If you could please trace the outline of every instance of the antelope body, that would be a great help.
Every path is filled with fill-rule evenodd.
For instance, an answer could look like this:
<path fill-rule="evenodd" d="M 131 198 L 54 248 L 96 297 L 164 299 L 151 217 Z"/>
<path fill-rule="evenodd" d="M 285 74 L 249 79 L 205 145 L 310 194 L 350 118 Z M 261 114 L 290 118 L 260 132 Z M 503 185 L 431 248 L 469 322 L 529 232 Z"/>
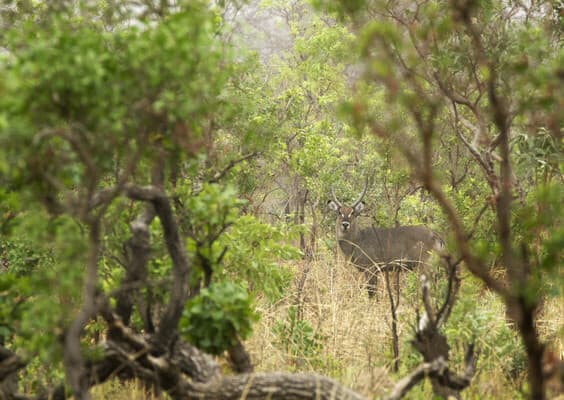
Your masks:
<path fill-rule="evenodd" d="M 370 227 L 362 229 L 358 226 L 356 218 L 364 208 L 363 198 L 366 192 L 367 184 L 356 202 L 350 207 L 342 205 L 337 199 L 332 189 L 333 199 L 328 202 L 329 208 L 337 213 L 336 228 L 336 238 L 345 257 L 367 276 L 368 284 L 368 293 L 371 298 L 376 293 L 377 277 L 380 272 L 393 270 L 406 269 L 412 270 L 427 261 L 431 252 L 442 248 L 443 242 L 437 234 L 425 226 L 402 226 L 391 228 Z"/>

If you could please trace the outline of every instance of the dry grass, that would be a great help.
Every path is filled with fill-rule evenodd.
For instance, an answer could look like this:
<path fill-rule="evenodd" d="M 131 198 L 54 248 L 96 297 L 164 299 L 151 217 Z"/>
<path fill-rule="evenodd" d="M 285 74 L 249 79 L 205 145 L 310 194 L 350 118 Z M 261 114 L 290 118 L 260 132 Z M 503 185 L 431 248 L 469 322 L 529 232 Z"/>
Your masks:
<path fill-rule="evenodd" d="M 305 273 L 305 283 L 301 291 L 295 290 L 293 294 L 274 305 L 261 304 L 261 319 L 254 329 L 254 336 L 246 343 L 258 370 L 286 370 L 317 371 L 334 377 L 348 386 L 365 393 L 378 393 L 381 389 L 389 386 L 388 370 L 391 360 L 389 356 L 389 321 L 386 301 L 369 301 L 366 291 L 362 289 L 364 282 L 361 275 L 344 264 L 318 260 L 309 264 L 309 271 L 304 272 L 303 265 L 296 266 L 296 276 L 299 281 Z M 288 309 L 293 306 L 301 311 L 301 316 L 319 335 L 322 346 L 318 353 L 310 354 L 293 354 L 279 344 L 281 338 L 276 335 L 275 325 L 286 320 L 288 313 Z M 381 293 L 378 299 L 384 299 Z"/>
<path fill-rule="evenodd" d="M 380 282 L 378 300 L 370 300 L 363 288 L 364 279 L 354 268 L 328 254 L 308 264 L 296 263 L 293 267 L 295 271 L 295 283 L 286 297 L 273 305 L 262 298 L 256 302 L 262 319 L 255 325 L 253 336 L 245 343 L 258 371 L 312 371 L 333 377 L 347 386 L 371 398 L 377 398 L 385 394 L 398 378 L 420 361 L 408 343 L 413 331 L 410 326 L 415 320 L 416 294 L 414 289 L 410 294 L 404 286 L 399 311 L 401 350 L 400 374 L 392 374 L 391 369 L 392 362 L 389 303 L 384 293 L 384 282 Z M 482 350 L 478 371 L 470 388 L 463 392 L 463 399 L 513 399 L 520 398 L 519 386 L 523 385 L 525 375 L 520 370 L 511 376 L 511 353 L 502 357 L 495 352 L 495 332 L 505 328 L 505 315 L 503 306 L 494 295 L 482 289 L 468 278 L 463 285 L 475 286 L 469 291 L 476 294 L 475 298 L 469 300 L 471 307 L 477 307 L 490 315 L 486 329 L 490 334 L 476 338 L 476 343 Z M 564 303 L 554 299 L 547 302 L 539 319 L 539 325 L 542 336 L 548 339 L 556 353 L 563 355 Z M 309 346 L 285 346 L 279 330 L 280 325 L 290 326 L 289 312 L 292 307 L 300 312 L 299 318 L 317 335 L 314 340 L 321 347 Z M 145 393 L 139 385 L 111 382 L 96 389 L 94 399 L 134 399 L 153 400 L 153 395 Z M 416 388 L 408 395 L 407 399 L 427 399 L 432 397 L 430 385 L 426 383 Z M 454 346 L 453 353 L 462 353 L 464 349 Z M 408 278 L 404 276 L 401 284 L 405 286 Z"/>
<path fill-rule="evenodd" d="M 540 315 L 537 321 L 540 334 L 548 341 L 552 351 L 559 355 L 560 359 L 564 359 L 564 302 L 562 298 L 557 298 L 546 302 Z"/>
<path fill-rule="evenodd" d="M 253 336 L 246 344 L 259 371 L 287 370 L 292 371 L 315 371 L 335 378 L 347 386 L 369 397 L 378 397 L 386 393 L 397 379 L 420 360 L 408 343 L 413 333 L 412 325 L 415 321 L 416 293 L 403 288 L 402 299 L 398 310 L 401 363 L 399 375 L 391 372 L 392 359 L 389 303 L 384 291 L 384 284 L 380 281 L 378 300 L 370 300 L 363 288 L 364 281 L 361 275 L 351 266 L 328 255 L 311 262 L 307 271 L 304 264 L 295 264 L 296 282 L 291 294 L 277 304 L 269 304 L 259 300 L 259 306 L 262 317 L 255 327 Z M 511 359 L 511 353 L 500 356 L 493 340 L 501 337 L 495 333 L 502 330 L 507 334 L 515 336 L 506 326 L 504 307 L 496 296 L 482 289 L 474 282 L 466 283 L 475 286 L 476 298 L 469 300 L 471 305 L 488 312 L 487 329 L 488 335 L 474 338 L 478 347 L 486 348 L 487 358 L 482 357 L 472 386 L 463 393 L 463 399 L 515 399 L 524 380 L 523 369 L 513 371 L 514 366 L 508 364 Z M 301 311 L 301 318 L 319 334 L 322 346 L 320 351 L 297 355 L 280 343 L 281 339 L 276 333 L 276 325 L 285 321 L 288 325 L 288 310 L 293 306 Z M 562 330 L 564 314 L 564 306 L 560 300 L 547 301 L 539 321 L 541 333 L 562 354 Z M 430 385 L 425 384 L 413 391 L 408 398 L 431 398 Z M 454 359 L 460 359 L 464 349 L 460 346 L 455 346 L 452 351 L 460 354 Z M 305 273 L 305 284 L 301 290 L 298 286 Z M 405 286 L 408 278 L 404 276 L 401 284 Z"/>
<path fill-rule="evenodd" d="M 247 345 L 258 370 L 289 370 L 314 371 L 334 377 L 347 386 L 367 395 L 381 395 L 391 386 L 390 368 L 392 364 L 389 307 L 381 285 L 377 300 L 370 300 L 363 286 L 364 282 L 363 276 L 353 268 L 343 263 L 325 259 L 319 259 L 309 264 L 309 271 L 304 271 L 305 266 L 296 266 L 297 281 L 305 274 L 305 284 L 300 292 L 296 287 L 294 293 L 276 305 L 262 305 L 262 317 Z M 322 346 L 318 354 L 305 354 L 301 356 L 285 351 L 284 346 L 276 345 L 281 339 L 276 336 L 274 326 L 286 317 L 291 305 L 301 310 L 303 319 L 320 335 Z M 404 320 L 409 309 L 400 305 L 399 314 L 400 320 Z M 403 334 L 407 327 L 403 324 L 401 328 Z"/>
<path fill-rule="evenodd" d="M 91 393 L 94 400 L 103 400 L 107 399 L 116 400 L 155 400 L 159 399 L 162 400 L 168 398 L 166 395 L 160 397 L 154 394 L 153 392 L 145 390 L 141 383 L 132 381 L 124 382 L 120 382 L 119 380 L 115 379 L 104 384 L 93 388 Z"/>

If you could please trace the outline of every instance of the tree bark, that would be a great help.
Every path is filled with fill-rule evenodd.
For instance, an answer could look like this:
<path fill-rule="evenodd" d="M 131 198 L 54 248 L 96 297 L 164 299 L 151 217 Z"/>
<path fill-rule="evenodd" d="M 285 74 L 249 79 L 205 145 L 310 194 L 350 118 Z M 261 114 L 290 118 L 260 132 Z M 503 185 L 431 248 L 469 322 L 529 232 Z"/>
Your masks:
<path fill-rule="evenodd" d="M 170 292 L 170 299 L 161 319 L 157 333 L 157 339 L 164 347 L 168 347 L 176 335 L 177 326 L 181 316 L 185 301 L 187 300 L 189 293 L 188 277 L 191 269 L 191 265 L 186 254 L 183 242 L 180 237 L 178 225 L 174 216 L 171 204 L 165 193 L 154 187 L 143 187 L 128 185 L 126 188 L 126 192 L 129 197 L 137 200 L 148 201 L 152 203 L 162 225 L 165 243 L 173 264 L 172 275 L 172 286 Z"/>
<path fill-rule="evenodd" d="M 303 400 L 308 399 L 331 400 L 360 400 L 365 398 L 342 386 L 337 382 L 327 377 L 314 374 L 268 373 L 261 373 L 257 374 L 248 374 L 225 377 L 219 380 L 205 384 L 193 384 L 187 383 L 182 389 L 183 394 L 178 397 L 171 393 L 172 397 L 176 399 L 235 400 L 241 399 L 254 400 L 270 399 L 275 400 Z"/>

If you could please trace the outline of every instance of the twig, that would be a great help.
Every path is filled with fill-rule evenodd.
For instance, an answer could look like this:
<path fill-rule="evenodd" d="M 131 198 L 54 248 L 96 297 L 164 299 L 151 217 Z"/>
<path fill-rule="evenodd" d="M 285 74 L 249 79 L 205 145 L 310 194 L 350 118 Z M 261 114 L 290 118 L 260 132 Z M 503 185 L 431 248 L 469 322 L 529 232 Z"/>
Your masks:
<path fill-rule="evenodd" d="M 384 275 L 385 276 L 386 288 L 390 303 L 390 308 L 392 320 L 391 325 L 392 330 L 393 348 L 394 361 L 393 366 L 393 371 L 396 372 L 399 370 L 399 338 L 397 330 L 397 309 L 399 301 L 399 293 L 398 291 L 397 301 L 394 300 L 393 294 L 389 277 L 390 270 L 385 270 Z M 397 276 L 399 276 L 400 270 L 396 271 Z M 399 287 L 397 290 L 399 291 Z"/>
<path fill-rule="evenodd" d="M 250 153 L 241 157 L 237 159 L 231 160 L 224 169 L 216 173 L 212 178 L 208 180 L 208 183 L 216 183 L 220 181 L 230 170 L 238 164 L 242 162 L 252 158 L 260 154 L 256 151 L 251 153 Z"/>
<path fill-rule="evenodd" d="M 468 348 L 465 358 L 465 366 L 463 375 L 451 374 L 447 363 L 443 357 L 439 357 L 431 362 L 423 363 L 414 370 L 408 375 L 398 381 L 390 393 L 384 400 L 398 400 L 404 397 L 414 386 L 427 377 L 436 378 L 440 380 L 443 385 L 455 390 L 460 391 L 468 387 L 474 374 L 477 361 L 477 356 L 474 352 L 474 348 L 471 343 Z"/>

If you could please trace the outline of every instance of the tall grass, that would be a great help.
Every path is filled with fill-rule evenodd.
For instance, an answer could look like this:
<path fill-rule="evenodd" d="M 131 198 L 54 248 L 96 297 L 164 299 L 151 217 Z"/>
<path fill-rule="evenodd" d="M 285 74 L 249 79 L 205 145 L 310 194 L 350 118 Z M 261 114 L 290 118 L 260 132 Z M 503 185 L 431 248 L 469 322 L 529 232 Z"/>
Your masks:
<path fill-rule="evenodd" d="M 92 389 L 92 398 L 95 400 L 155 400 L 159 399 L 161 400 L 169 398 L 165 394 L 160 396 L 160 397 L 153 392 L 145 389 L 141 382 L 131 381 L 122 382 L 117 379 L 115 379 L 105 383 L 105 384 L 97 386 Z"/>
<path fill-rule="evenodd" d="M 377 300 L 369 299 L 364 286 L 364 277 L 353 267 L 328 252 L 308 263 L 298 262 L 293 265 L 295 283 L 285 297 L 275 303 L 259 297 L 256 303 L 262 319 L 255 325 L 253 335 L 245 344 L 252 357 L 256 371 L 311 371 L 330 376 L 370 398 L 383 396 L 398 379 L 422 360 L 412 348 L 409 342 L 412 337 L 418 299 L 417 277 L 403 274 L 401 278 L 402 296 L 398 311 L 400 343 L 400 370 L 396 375 L 390 371 L 393 361 L 389 305 L 382 278 L 379 283 Z M 510 400 L 522 398 L 526 386 L 523 352 L 518 337 L 506 321 L 503 304 L 471 277 L 464 274 L 458 302 L 445 329 L 451 346 L 451 363 L 454 368 L 461 366 L 465 343 L 473 340 L 480 351 L 477 372 L 470 387 L 462 393 L 463 399 L 483 399 Z M 558 299 L 548 299 L 538 319 L 541 333 L 558 355 L 563 355 L 564 304 Z M 142 390 L 142 386 L 134 383 L 110 382 L 96 389 L 93 398 L 98 399 L 130 399 L 153 400 L 155 396 Z M 428 399 L 433 397 L 430 385 L 427 381 L 408 393 L 407 399 Z"/>
<path fill-rule="evenodd" d="M 399 378 L 421 362 L 420 356 L 408 343 L 413 336 L 418 302 L 417 278 L 403 273 L 401 280 L 402 293 L 398 313 L 400 344 L 400 370 L 396 375 L 390 371 L 393 363 L 389 303 L 382 278 L 379 283 L 377 300 L 369 299 L 365 289 L 363 276 L 342 260 L 327 253 L 307 264 L 297 263 L 295 267 L 296 285 L 288 296 L 274 305 L 259 299 L 258 304 L 262 317 L 255 327 L 253 336 L 246 344 L 259 371 L 286 370 L 313 371 L 333 377 L 349 387 L 369 397 L 384 395 Z M 479 282 L 466 274 L 463 279 L 459 300 L 445 329 L 451 346 L 451 363 L 454 368 L 461 367 L 466 343 L 474 342 L 481 352 L 476 375 L 471 386 L 463 392 L 463 399 L 516 399 L 522 397 L 525 383 L 525 356 L 518 337 L 506 320 L 504 307 L 496 296 L 483 289 Z M 562 331 L 564 313 L 564 305 L 557 299 L 548 299 L 539 317 L 540 331 L 559 355 L 564 353 Z M 306 325 L 312 329 L 317 346 L 306 346 L 302 343 L 288 344 L 288 336 L 280 338 L 280 324 L 304 330 Z M 411 392 L 408 399 L 427 399 L 432 397 L 430 385 L 425 383 Z M 292 339 L 300 341 L 300 332 L 292 332 Z M 295 322 L 295 313 L 302 320 L 301 325 Z M 312 337 L 312 333 L 305 335 L 306 339 Z"/>

